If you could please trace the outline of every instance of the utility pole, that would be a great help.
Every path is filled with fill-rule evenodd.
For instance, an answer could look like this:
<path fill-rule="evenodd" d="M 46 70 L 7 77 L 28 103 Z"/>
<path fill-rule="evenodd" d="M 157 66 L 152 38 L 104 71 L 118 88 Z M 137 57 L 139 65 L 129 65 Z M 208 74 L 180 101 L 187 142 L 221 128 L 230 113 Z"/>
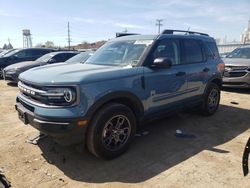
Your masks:
<path fill-rule="evenodd" d="M 162 25 L 163 27 L 162 21 L 164 20 L 162 19 L 156 19 L 156 26 L 158 26 L 158 34 L 160 34 L 160 29 Z"/>
<path fill-rule="evenodd" d="M 68 44 L 68 48 L 70 51 L 70 44 L 71 40 L 70 33 L 70 26 L 68 21 L 68 40 L 67 38 Z"/>

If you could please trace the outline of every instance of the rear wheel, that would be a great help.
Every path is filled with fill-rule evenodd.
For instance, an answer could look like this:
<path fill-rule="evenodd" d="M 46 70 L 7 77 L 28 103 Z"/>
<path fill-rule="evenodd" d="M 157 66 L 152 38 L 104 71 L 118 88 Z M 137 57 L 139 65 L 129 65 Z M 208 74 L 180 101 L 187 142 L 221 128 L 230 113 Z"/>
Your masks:
<path fill-rule="evenodd" d="M 106 105 L 98 111 L 96 115 L 94 116 L 87 133 L 87 138 L 86 142 L 88 150 L 96 156 L 102 158 L 107 159 L 111 159 L 116 157 L 120 155 L 125 152 L 128 148 L 135 134 L 136 130 L 136 120 L 134 115 L 130 108 L 122 104 L 116 103 L 111 103 Z"/>
<path fill-rule="evenodd" d="M 220 90 L 218 86 L 219 85 L 213 84 L 215 83 L 210 83 L 207 88 L 206 92 L 204 96 L 202 105 L 200 107 L 201 113 L 204 115 L 208 115 L 206 116 L 212 115 L 216 112 L 219 106 L 220 100 Z"/>

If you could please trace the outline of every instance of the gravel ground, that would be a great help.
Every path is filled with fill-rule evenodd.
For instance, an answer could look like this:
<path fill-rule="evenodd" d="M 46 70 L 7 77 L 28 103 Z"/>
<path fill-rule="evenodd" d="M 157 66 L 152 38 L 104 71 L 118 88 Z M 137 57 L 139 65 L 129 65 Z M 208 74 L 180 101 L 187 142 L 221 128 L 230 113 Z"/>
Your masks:
<path fill-rule="evenodd" d="M 241 165 L 244 147 L 250 134 L 250 90 L 222 90 L 221 104 L 217 113 L 211 117 L 203 117 L 193 112 L 180 113 L 162 120 L 151 122 L 144 126 L 143 130 L 149 133 L 145 135 L 136 137 L 129 151 L 120 157 L 110 161 L 99 160 L 90 154 L 79 145 L 64 147 L 55 143 L 49 138 L 42 140 L 39 145 L 34 145 L 24 142 L 29 138 L 31 138 L 38 134 L 37 130 L 20 122 L 14 109 L 15 98 L 18 88 L 12 85 L 7 85 L 5 81 L 0 80 L 0 112 L 1 116 L 0 129 L 0 169 L 10 181 L 12 186 L 17 188 L 40 187 L 120 187 L 211 187 L 249 187 L 250 183 L 250 176 L 243 177 Z M 180 129 L 185 132 L 195 134 L 197 138 L 179 138 L 175 137 L 175 129 Z"/>

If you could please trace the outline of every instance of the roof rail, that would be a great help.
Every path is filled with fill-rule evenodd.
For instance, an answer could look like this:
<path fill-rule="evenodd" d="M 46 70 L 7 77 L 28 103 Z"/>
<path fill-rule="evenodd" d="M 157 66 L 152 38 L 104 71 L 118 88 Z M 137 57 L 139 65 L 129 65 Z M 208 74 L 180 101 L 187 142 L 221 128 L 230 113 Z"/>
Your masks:
<path fill-rule="evenodd" d="M 192 31 L 178 30 L 165 30 L 161 33 L 164 34 L 174 34 L 174 32 L 181 32 L 187 34 L 196 34 L 206 36 L 210 36 L 208 34 L 204 33 L 196 32 Z"/>
<path fill-rule="evenodd" d="M 136 33 L 116 33 L 116 37 L 119 37 L 131 35 L 140 35 Z"/>

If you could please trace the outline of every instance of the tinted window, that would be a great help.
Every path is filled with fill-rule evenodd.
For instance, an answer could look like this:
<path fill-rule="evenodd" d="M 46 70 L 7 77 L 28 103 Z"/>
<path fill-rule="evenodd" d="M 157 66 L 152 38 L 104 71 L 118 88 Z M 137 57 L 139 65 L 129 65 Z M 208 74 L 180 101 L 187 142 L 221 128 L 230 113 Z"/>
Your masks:
<path fill-rule="evenodd" d="M 203 60 L 203 55 L 201 46 L 199 42 L 200 41 L 192 40 L 184 40 L 183 43 L 185 55 L 184 63 L 186 64 L 191 63 L 195 63 L 202 62 Z"/>
<path fill-rule="evenodd" d="M 15 57 L 22 58 L 27 57 L 27 50 L 21 50 L 19 51 L 13 55 L 17 56 Z"/>
<path fill-rule="evenodd" d="M 65 60 L 63 61 L 65 61 L 72 57 L 76 55 L 76 53 L 69 53 L 65 54 Z"/>
<path fill-rule="evenodd" d="M 52 58 L 56 60 L 56 62 L 63 62 L 69 59 L 69 58 L 75 56 L 73 55 L 77 55 L 73 53 L 61 53 L 56 55 Z"/>
<path fill-rule="evenodd" d="M 52 50 L 39 49 L 37 49 L 33 51 L 33 55 L 37 56 L 41 56 L 50 52 Z"/>
<path fill-rule="evenodd" d="M 173 65 L 180 64 L 180 44 L 179 40 L 162 40 L 158 45 L 156 49 L 153 54 L 153 59 L 160 58 L 160 57 L 164 57 L 169 58 L 172 62 Z"/>

